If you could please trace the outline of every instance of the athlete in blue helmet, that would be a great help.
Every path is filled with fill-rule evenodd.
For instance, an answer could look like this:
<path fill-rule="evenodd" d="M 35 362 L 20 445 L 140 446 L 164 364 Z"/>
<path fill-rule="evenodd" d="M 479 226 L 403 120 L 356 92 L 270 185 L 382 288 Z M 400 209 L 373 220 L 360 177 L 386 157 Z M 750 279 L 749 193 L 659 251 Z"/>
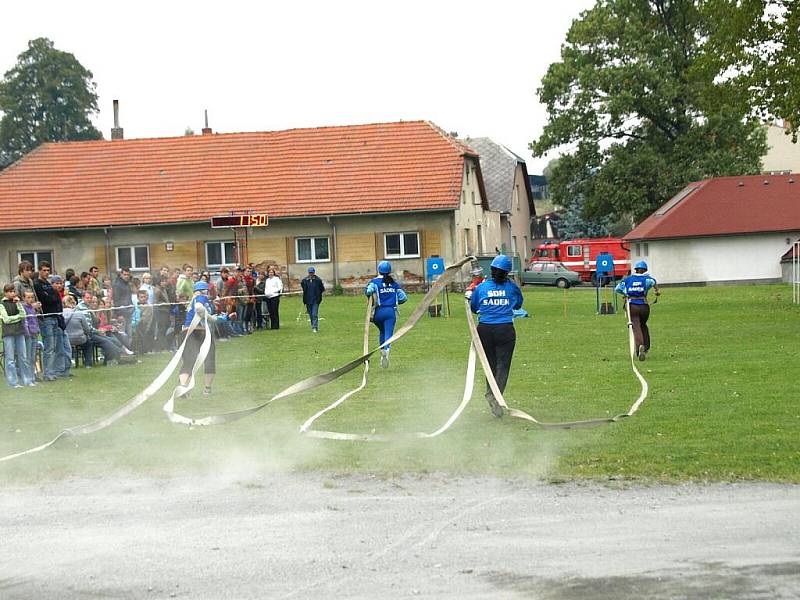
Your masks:
<path fill-rule="evenodd" d="M 364 291 L 368 297 L 374 296 L 375 307 L 373 321 L 379 331 L 379 341 L 381 345 L 388 339 L 392 338 L 397 317 L 397 306 L 406 302 L 407 296 L 400 286 L 391 276 L 392 267 L 389 261 L 384 260 L 379 263 L 378 268 L 379 276 L 371 280 Z M 381 348 L 381 358 L 380 363 L 382 368 L 387 368 L 389 364 L 389 355 L 390 345 Z"/>
<path fill-rule="evenodd" d="M 478 285 L 474 290 L 466 292 L 465 296 L 469 299 L 472 312 L 479 314 L 478 334 L 500 392 L 504 392 L 508 378 L 516 340 L 516 335 L 513 323 L 513 311 L 520 308 L 523 303 L 523 296 L 518 286 L 507 277 L 512 268 L 511 259 L 505 255 L 497 255 L 491 263 L 491 277 Z M 490 388 L 487 381 L 485 397 L 491 408 L 492 414 L 496 417 L 503 417 L 503 410 Z"/>
<path fill-rule="evenodd" d="M 650 276 L 645 274 L 648 270 L 648 264 L 644 261 L 639 261 L 634 266 L 634 274 L 627 276 L 616 286 L 615 291 L 625 297 L 628 303 L 628 308 L 634 335 L 634 343 L 640 361 L 644 361 L 650 348 L 650 337 L 647 323 L 650 311 L 650 307 L 647 301 L 647 295 L 650 289 L 654 290 L 656 296 L 660 295 L 656 280 Z"/>
<path fill-rule="evenodd" d="M 202 323 L 194 330 L 186 341 L 184 349 L 183 360 L 179 375 L 180 385 L 186 385 L 204 339 L 205 333 Z M 182 330 L 187 331 L 197 311 L 197 305 L 201 304 L 206 310 L 209 320 L 214 321 L 214 306 L 208 296 L 209 284 L 202 280 L 195 283 L 193 289 L 193 296 L 189 304 Z M 204 362 L 204 374 L 205 384 L 203 394 L 209 395 L 216 370 L 215 365 L 215 340 L 213 334 L 211 344 L 207 357 Z M 212 323 L 209 329 L 213 332 L 214 328 Z"/>

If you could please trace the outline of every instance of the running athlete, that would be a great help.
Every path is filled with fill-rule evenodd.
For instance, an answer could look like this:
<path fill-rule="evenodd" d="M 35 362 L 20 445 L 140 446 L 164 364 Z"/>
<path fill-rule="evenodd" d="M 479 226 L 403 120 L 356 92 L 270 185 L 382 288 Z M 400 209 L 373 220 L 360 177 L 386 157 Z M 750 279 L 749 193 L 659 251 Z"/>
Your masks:
<path fill-rule="evenodd" d="M 179 375 L 180 384 L 185 386 L 187 383 L 205 336 L 205 329 L 199 326 L 190 335 L 185 344 L 182 364 Z M 202 280 L 195 283 L 193 287 L 193 293 L 183 326 L 183 332 L 187 331 L 195 315 L 197 304 L 202 304 L 207 312 L 210 321 L 214 321 L 214 306 L 208 297 L 209 284 Z M 216 370 L 215 359 L 215 340 L 212 334 L 210 349 L 204 361 L 204 375 L 205 383 L 203 394 L 207 395 L 211 394 L 211 388 Z M 214 330 L 213 325 L 210 330 Z"/>
<path fill-rule="evenodd" d="M 516 335 L 513 323 L 514 310 L 520 309 L 523 303 L 523 296 L 518 286 L 507 277 L 512 268 L 511 259 L 505 255 L 497 255 L 491 263 L 491 277 L 465 293 L 465 297 L 469 299 L 472 312 L 479 314 L 478 334 L 500 392 L 504 392 L 508 378 L 516 340 Z M 503 417 L 503 409 L 492 392 L 487 380 L 485 397 L 495 417 Z"/>
<path fill-rule="evenodd" d="M 393 336 L 397 315 L 397 306 L 406 302 L 407 296 L 400 286 L 390 275 L 392 268 L 390 262 L 384 260 L 379 263 L 378 270 L 379 276 L 371 280 L 364 291 L 368 297 L 375 296 L 375 305 L 373 321 L 379 331 L 379 341 L 381 345 Z M 389 368 L 389 355 L 390 345 L 381 348 L 381 358 L 380 363 L 382 368 Z"/>
<path fill-rule="evenodd" d="M 660 295 L 656 280 L 650 276 L 645 274 L 648 270 L 648 264 L 644 261 L 638 261 L 634 267 L 634 274 L 627 276 L 616 286 L 615 291 L 625 297 L 628 304 L 629 313 L 634 335 L 634 342 L 639 361 L 644 361 L 650 348 L 650 337 L 647 323 L 650 311 L 650 307 L 647 301 L 647 295 L 650 289 L 654 290 L 656 296 Z"/>

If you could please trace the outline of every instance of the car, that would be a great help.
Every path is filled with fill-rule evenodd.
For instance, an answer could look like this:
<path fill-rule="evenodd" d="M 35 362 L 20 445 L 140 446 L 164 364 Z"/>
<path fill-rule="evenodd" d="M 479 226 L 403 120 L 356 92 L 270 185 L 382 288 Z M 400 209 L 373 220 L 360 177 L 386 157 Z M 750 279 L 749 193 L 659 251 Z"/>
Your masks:
<path fill-rule="evenodd" d="M 522 272 L 520 278 L 523 285 L 529 284 L 550 285 L 565 289 L 575 285 L 579 285 L 581 281 L 579 273 L 572 271 L 567 268 L 560 262 L 533 262 Z"/>

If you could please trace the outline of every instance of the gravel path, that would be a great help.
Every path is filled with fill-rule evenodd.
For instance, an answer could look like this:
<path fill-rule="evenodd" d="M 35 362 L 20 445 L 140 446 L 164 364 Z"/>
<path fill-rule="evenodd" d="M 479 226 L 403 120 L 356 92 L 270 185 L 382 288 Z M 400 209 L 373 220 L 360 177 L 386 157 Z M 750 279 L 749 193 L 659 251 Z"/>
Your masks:
<path fill-rule="evenodd" d="M 800 598 L 800 485 L 730 484 L 611 488 L 597 486 L 428 475 L 385 478 L 323 474 L 272 474 L 241 479 L 75 480 L 32 487 L 10 487 L 0 492 L 0 598 L 35 598 L 442 598 Z"/>

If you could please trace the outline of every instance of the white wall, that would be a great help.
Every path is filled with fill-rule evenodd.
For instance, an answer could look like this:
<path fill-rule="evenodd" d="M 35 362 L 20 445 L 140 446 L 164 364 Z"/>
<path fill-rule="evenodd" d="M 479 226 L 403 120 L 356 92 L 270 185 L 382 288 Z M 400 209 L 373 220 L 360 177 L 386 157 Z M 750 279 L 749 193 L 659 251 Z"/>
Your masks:
<path fill-rule="evenodd" d="M 666 284 L 760 280 L 769 281 L 780 281 L 782 274 L 780 258 L 791 246 L 785 240 L 796 241 L 800 232 L 699 238 L 675 240 L 653 240 L 646 242 L 631 242 L 632 263 L 642 259 L 647 262 L 651 272 L 658 282 Z"/>
<path fill-rule="evenodd" d="M 763 172 L 787 171 L 794 173 L 800 173 L 800 139 L 797 143 L 793 143 L 790 135 L 786 135 L 786 129 L 774 124 L 772 124 L 767 127 L 767 140 L 768 150 L 766 155 L 762 158 L 763 168 Z"/>

